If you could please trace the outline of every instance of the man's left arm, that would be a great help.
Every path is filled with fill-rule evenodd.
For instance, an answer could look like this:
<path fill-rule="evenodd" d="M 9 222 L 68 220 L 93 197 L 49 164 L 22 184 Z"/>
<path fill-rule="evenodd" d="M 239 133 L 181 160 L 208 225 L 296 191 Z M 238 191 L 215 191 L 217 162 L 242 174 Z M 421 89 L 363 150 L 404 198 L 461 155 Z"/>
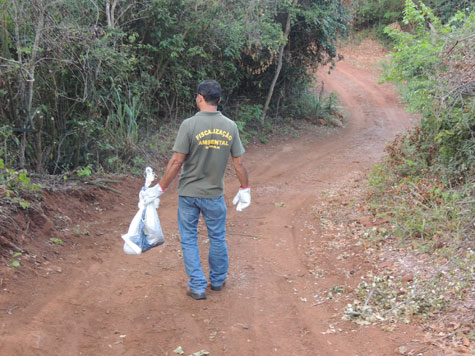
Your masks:
<path fill-rule="evenodd" d="M 249 186 L 249 182 L 248 173 L 245 165 L 244 164 L 243 157 L 242 155 L 238 157 L 233 157 L 233 163 L 235 170 L 237 176 L 241 186 L 241 188 L 248 188 Z"/>
<path fill-rule="evenodd" d="M 251 203 L 251 189 L 249 183 L 248 173 L 243 161 L 242 155 L 238 157 L 233 157 L 233 163 L 235 168 L 236 174 L 241 185 L 239 190 L 233 200 L 233 204 L 235 205 L 237 204 L 236 210 L 241 211 L 247 208 Z"/>

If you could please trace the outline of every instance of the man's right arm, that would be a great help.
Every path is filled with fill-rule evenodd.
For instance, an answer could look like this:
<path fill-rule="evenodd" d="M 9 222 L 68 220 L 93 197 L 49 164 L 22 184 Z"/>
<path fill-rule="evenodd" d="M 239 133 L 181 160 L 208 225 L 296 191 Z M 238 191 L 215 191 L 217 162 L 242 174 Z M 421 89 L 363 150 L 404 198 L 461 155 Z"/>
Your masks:
<path fill-rule="evenodd" d="M 178 174 L 185 159 L 187 155 L 175 152 L 170 160 L 168 164 L 165 172 L 162 178 L 158 184 L 152 187 L 147 189 L 144 194 L 144 203 L 145 205 L 160 197 L 166 190 L 169 185 Z"/>
<path fill-rule="evenodd" d="M 162 178 L 159 183 L 159 184 L 163 190 L 165 190 L 178 174 L 180 172 L 182 165 L 185 160 L 186 156 L 185 154 L 175 152 L 170 160 L 168 164 L 165 172 Z"/>

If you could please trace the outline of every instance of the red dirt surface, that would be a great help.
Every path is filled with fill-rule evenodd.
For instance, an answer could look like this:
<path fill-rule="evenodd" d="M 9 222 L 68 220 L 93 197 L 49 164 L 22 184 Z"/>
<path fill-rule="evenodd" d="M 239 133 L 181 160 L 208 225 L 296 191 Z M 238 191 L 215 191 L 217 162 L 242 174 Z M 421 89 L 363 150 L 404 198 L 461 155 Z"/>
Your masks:
<path fill-rule="evenodd" d="M 185 295 L 186 278 L 180 248 L 176 217 L 177 198 L 174 185 L 162 196 L 159 214 L 166 239 L 165 244 L 140 256 L 123 255 L 120 235 L 125 233 L 135 212 L 142 179 L 124 178 L 120 195 L 93 189 L 71 196 L 67 193 L 47 194 L 44 204 L 55 225 L 40 222 L 24 233 L 33 240 L 28 247 L 29 261 L 23 259 L 24 268 L 3 270 L 0 283 L 0 355 L 7 356 L 127 355 L 132 356 L 176 355 L 172 352 L 180 345 L 187 355 L 204 349 L 212 355 L 239 355 L 386 356 L 399 354 L 398 347 L 409 344 L 421 335 L 415 326 L 398 326 L 394 332 L 385 332 L 378 326 L 364 327 L 342 319 L 344 306 L 351 301 L 344 297 L 327 300 L 328 291 L 335 286 L 344 286 L 346 291 L 356 287 L 367 272 L 376 268 L 364 253 L 364 248 L 354 237 L 340 234 L 337 226 L 325 231 L 315 216 L 335 195 L 348 200 L 373 163 L 382 158 L 384 145 L 411 124 L 410 116 L 399 103 L 394 89 L 388 85 L 378 85 L 374 70 L 355 65 L 359 57 L 352 50 L 329 76 L 324 69 L 318 74 L 325 86 L 337 92 L 347 114 L 346 125 L 343 129 L 312 129 L 299 138 L 289 137 L 280 142 L 250 147 L 245 155 L 252 186 L 252 205 L 240 214 L 232 208 L 231 200 L 238 187 L 237 179 L 231 175 L 226 180 L 226 199 L 228 206 L 228 245 L 230 253 L 230 269 L 226 287 L 220 292 L 208 291 L 206 301 L 195 301 Z M 200 244 L 204 269 L 207 268 L 207 230 L 201 225 Z M 50 237 L 62 238 L 64 246 L 48 243 Z"/>

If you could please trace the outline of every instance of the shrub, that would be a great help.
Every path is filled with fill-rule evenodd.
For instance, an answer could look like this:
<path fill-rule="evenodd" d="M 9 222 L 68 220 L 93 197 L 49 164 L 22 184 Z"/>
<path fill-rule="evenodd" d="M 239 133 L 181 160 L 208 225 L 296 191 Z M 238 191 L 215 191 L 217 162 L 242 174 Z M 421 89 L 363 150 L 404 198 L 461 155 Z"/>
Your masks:
<path fill-rule="evenodd" d="M 242 105 L 238 110 L 235 115 L 235 121 L 237 125 L 240 132 L 240 137 L 244 145 L 248 143 L 250 138 L 255 135 L 257 131 L 263 124 L 261 117 L 262 117 L 262 110 L 263 106 L 259 104 L 254 105 Z"/>
<path fill-rule="evenodd" d="M 386 32 L 395 40 L 395 51 L 391 54 L 392 60 L 385 70 L 385 79 L 399 84 L 403 98 L 408 104 L 411 110 L 423 114 L 418 131 L 409 138 L 410 142 L 405 147 L 418 155 L 422 162 L 435 170 L 443 170 L 445 178 L 450 180 L 470 177 L 473 173 L 475 161 L 475 113 L 473 80 L 473 64 L 469 58 L 473 58 L 475 49 L 469 40 L 475 29 L 475 12 L 468 15 L 459 13 L 446 24 L 442 24 L 441 20 L 433 14 L 432 10 L 421 3 L 421 8 L 417 7 L 411 0 L 406 0 L 404 23 L 412 28 L 412 32 L 403 32 L 393 28 L 387 28 Z"/>
<path fill-rule="evenodd" d="M 39 191 L 40 187 L 38 184 L 33 184 L 24 169 L 19 171 L 7 167 L 4 163 L 3 159 L 0 159 L 0 193 L 2 193 L 0 199 L 5 199 L 19 206 L 24 209 L 28 208 L 30 204 L 27 200 L 23 199 L 22 195 L 27 195 L 31 193 L 35 193 Z"/>

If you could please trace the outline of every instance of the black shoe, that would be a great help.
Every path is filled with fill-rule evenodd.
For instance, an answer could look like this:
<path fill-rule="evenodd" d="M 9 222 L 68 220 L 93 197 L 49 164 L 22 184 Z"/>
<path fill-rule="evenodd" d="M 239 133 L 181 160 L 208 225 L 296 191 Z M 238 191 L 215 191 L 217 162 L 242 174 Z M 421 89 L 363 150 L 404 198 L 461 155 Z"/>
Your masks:
<path fill-rule="evenodd" d="M 195 293 L 188 289 L 186 292 L 186 295 L 191 297 L 196 300 L 199 300 L 206 299 L 206 294 L 205 292 L 199 293 Z"/>
<path fill-rule="evenodd" d="M 223 284 L 219 286 L 213 286 L 211 283 L 210 289 L 214 291 L 221 291 L 223 287 L 224 289 L 226 282 L 223 282 Z"/>

